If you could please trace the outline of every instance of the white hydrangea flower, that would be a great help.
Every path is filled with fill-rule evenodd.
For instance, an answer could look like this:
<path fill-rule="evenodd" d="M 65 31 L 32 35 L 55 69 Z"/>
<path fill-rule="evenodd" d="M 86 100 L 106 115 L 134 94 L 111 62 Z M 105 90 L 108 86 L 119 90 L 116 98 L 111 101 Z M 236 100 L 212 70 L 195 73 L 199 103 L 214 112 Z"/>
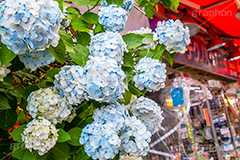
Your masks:
<path fill-rule="evenodd" d="M 145 125 L 139 120 L 134 116 L 132 117 L 128 117 L 125 122 L 126 126 L 124 131 L 120 134 L 121 142 L 120 154 L 123 155 L 128 154 L 131 156 L 137 157 L 142 156 L 146 156 L 149 149 L 149 144 L 151 140 L 150 137 L 151 137 L 151 133 L 148 131 L 147 130 Z"/>
<path fill-rule="evenodd" d="M 119 64 L 121 64 L 123 63 L 123 59 L 124 51 L 126 51 L 127 53 L 126 45 L 122 38 L 122 36 L 118 33 L 111 32 L 109 31 L 105 31 L 107 32 L 100 33 L 93 36 L 90 45 L 90 52 L 93 57 L 99 56 L 100 57 L 104 56 L 107 57 L 115 59 Z"/>
<path fill-rule="evenodd" d="M 84 90 L 84 85 L 88 84 L 87 83 L 85 76 L 85 72 L 83 68 L 80 66 L 75 65 L 69 66 L 68 65 L 63 67 L 62 67 L 60 72 L 57 74 L 55 76 L 54 86 L 61 96 L 65 97 L 68 103 L 72 105 L 76 105 L 81 103 L 84 99 L 86 95 L 86 94 Z"/>
<path fill-rule="evenodd" d="M 7 74 L 11 72 L 10 69 L 6 68 L 12 65 L 11 64 L 11 63 L 5 65 L 1 65 L 1 60 L 0 62 L 0 81 L 4 81 L 4 79 L 3 78 L 7 76 Z"/>
<path fill-rule="evenodd" d="M 171 19 L 167 21 L 159 21 L 157 25 L 156 32 L 156 34 L 154 34 L 154 40 L 159 40 L 159 43 L 165 45 L 167 50 L 171 53 L 177 52 L 184 54 L 187 50 L 186 46 L 190 44 L 190 38 L 189 29 L 186 25 L 185 29 L 184 27 L 180 20 L 177 20 L 175 21 Z"/>
<path fill-rule="evenodd" d="M 147 91 L 151 92 L 160 90 L 160 88 L 164 88 L 165 87 L 166 73 L 167 72 L 165 68 L 166 66 L 166 64 L 161 62 L 158 61 L 160 60 L 149 58 L 150 57 L 145 57 L 141 59 L 135 67 L 135 74 L 133 78 L 134 83 L 135 81 L 135 86 L 141 90 L 145 89 L 146 87 Z"/>
<path fill-rule="evenodd" d="M 88 124 L 87 126 L 83 128 L 79 142 L 84 145 L 85 152 L 86 152 L 88 156 L 95 160 L 96 159 L 103 160 L 112 159 L 118 154 L 120 145 L 120 139 L 117 133 L 113 128 L 112 123 L 104 124 L 103 125 L 98 122 L 93 122 L 92 124 Z"/>
<path fill-rule="evenodd" d="M 106 6 L 101 7 L 100 11 L 98 12 L 99 18 L 99 23 L 103 25 L 108 31 L 119 32 L 120 32 L 124 29 L 126 21 L 127 21 L 127 14 L 128 12 L 124 9 L 120 7 L 116 7 L 118 6 L 115 4 L 109 5 L 105 2 L 106 3 L 102 3 Z"/>
<path fill-rule="evenodd" d="M 1 3 L 0 10 L 0 31 L 1 39 L 2 43 L 6 44 L 8 48 L 16 54 L 24 54 L 27 50 L 32 51 L 39 51 L 44 50 L 51 45 L 56 47 L 60 38 L 58 32 L 61 26 L 60 22 L 61 22 L 64 16 L 62 15 L 61 11 L 57 2 L 52 0 L 6 0 Z"/>
<path fill-rule="evenodd" d="M 151 132 L 152 136 L 153 135 L 162 127 L 161 125 L 163 118 L 161 109 L 156 102 L 148 98 L 142 97 L 139 98 L 133 101 L 128 105 L 130 106 L 129 108 L 130 112 L 140 120 L 146 126 L 147 130 Z"/>
<path fill-rule="evenodd" d="M 153 42 L 147 38 L 144 38 L 142 41 L 142 43 L 145 45 L 141 47 L 138 48 L 141 49 L 155 49 L 155 45 L 154 42 Z M 153 33 L 151 29 L 147 27 L 146 28 L 142 27 L 141 26 L 140 30 L 131 31 L 132 33 L 139 34 L 149 34 Z"/>
<path fill-rule="evenodd" d="M 51 148 L 53 148 L 56 143 L 56 142 L 58 139 L 58 131 L 53 124 L 46 119 L 42 117 L 38 117 L 38 119 L 34 119 L 30 122 L 29 122 L 21 135 L 22 135 L 22 140 L 25 144 L 25 147 L 30 150 L 31 153 L 33 149 L 34 150 L 38 151 L 38 154 L 41 156 L 48 152 Z"/>
<path fill-rule="evenodd" d="M 114 103 L 106 106 L 102 106 L 101 109 L 95 109 L 94 112 L 93 117 L 94 121 L 99 122 L 102 124 L 111 123 L 113 125 L 113 129 L 117 131 L 119 133 L 123 128 L 125 123 L 125 119 L 126 119 L 128 115 L 128 111 L 125 105 L 122 105 L 118 103 Z"/>
<path fill-rule="evenodd" d="M 66 99 L 61 97 L 52 87 L 48 87 L 50 88 L 42 88 L 36 91 L 32 92 L 29 96 L 27 100 L 28 101 L 27 110 L 28 110 L 30 115 L 34 118 L 37 116 L 41 116 L 49 120 L 54 124 L 58 123 L 62 123 L 62 121 L 66 120 L 70 121 L 69 117 L 72 113 L 73 114 L 74 110 L 72 106 L 67 104 Z"/>
<path fill-rule="evenodd" d="M 104 57 L 106 56 L 100 57 L 95 57 L 89 56 L 90 58 L 91 59 L 87 61 L 86 67 L 85 65 L 87 84 L 85 85 L 85 89 L 88 95 L 88 98 L 101 102 L 113 103 L 113 102 L 117 101 L 118 97 L 119 99 L 125 91 L 125 86 L 124 82 L 123 82 L 126 75 L 118 64 L 116 60 L 109 58 Z"/>

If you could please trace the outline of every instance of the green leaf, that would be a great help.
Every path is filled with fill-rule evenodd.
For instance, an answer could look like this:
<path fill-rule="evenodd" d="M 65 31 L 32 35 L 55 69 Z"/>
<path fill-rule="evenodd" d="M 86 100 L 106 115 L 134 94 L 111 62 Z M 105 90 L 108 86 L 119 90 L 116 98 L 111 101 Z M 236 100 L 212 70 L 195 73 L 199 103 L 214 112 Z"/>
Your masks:
<path fill-rule="evenodd" d="M 26 94 L 28 95 L 32 92 L 38 90 L 40 88 L 35 84 L 31 85 L 26 88 Z"/>
<path fill-rule="evenodd" d="M 87 12 L 83 14 L 82 17 L 83 21 L 84 21 L 90 24 L 97 24 L 98 22 L 98 18 L 99 18 L 98 14 L 96 14 L 92 12 Z"/>
<path fill-rule="evenodd" d="M 93 109 L 94 105 L 92 104 L 90 105 L 89 105 L 87 109 L 82 112 L 80 118 L 84 119 L 85 118 L 89 117 L 89 116 L 93 115 L 93 113 L 94 107 Z"/>
<path fill-rule="evenodd" d="M 162 3 L 165 8 L 169 9 L 171 5 L 171 0 L 162 0 Z"/>
<path fill-rule="evenodd" d="M 81 14 L 78 8 L 74 7 L 69 7 L 65 10 L 67 10 L 67 15 L 66 19 L 69 19 L 74 20 L 75 19 Z"/>
<path fill-rule="evenodd" d="M 143 7 L 147 5 L 147 3 L 148 5 L 147 0 L 138 0 L 137 3 L 138 1 L 138 5 L 139 7 Z"/>
<path fill-rule="evenodd" d="M 11 109 L 7 109 L 5 110 L 0 110 L 0 128 L 4 130 L 6 130 L 13 127 L 15 124 L 17 120 L 17 115 L 15 111 Z"/>
<path fill-rule="evenodd" d="M 73 52 L 73 44 L 72 35 L 71 37 L 70 33 L 66 33 L 65 31 L 61 30 L 59 32 L 60 37 L 64 44 L 66 48 L 66 51 L 69 52 Z"/>
<path fill-rule="evenodd" d="M 84 147 L 80 147 L 80 149 L 78 153 L 76 153 L 76 155 L 75 159 L 78 160 L 91 160 L 93 159 L 89 157 L 84 150 Z"/>
<path fill-rule="evenodd" d="M 59 7 L 63 13 L 63 4 L 64 0 L 54 0 L 58 2 L 59 6 Z"/>
<path fill-rule="evenodd" d="M 21 132 L 22 134 L 26 126 L 26 124 L 25 124 L 23 125 L 22 125 L 17 128 L 10 133 L 13 139 L 17 141 L 18 142 L 23 142 L 22 139 Z"/>
<path fill-rule="evenodd" d="M 48 155 L 49 154 L 45 154 L 42 156 L 40 156 L 37 151 L 33 151 L 31 152 L 28 150 L 26 150 L 24 154 L 23 160 L 43 160 L 47 159 Z"/>
<path fill-rule="evenodd" d="M 80 128 L 75 127 L 77 128 L 72 128 L 72 129 L 68 131 L 69 136 L 70 134 L 71 139 L 72 140 L 68 141 L 68 143 L 74 146 L 81 146 L 81 144 L 79 142 L 80 136 L 81 138 L 82 129 Z"/>
<path fill-rule="evenodd" d="M 171 5 L 174 10 L 178 10 L 177 9 L 179 5 L 179 0 L 171 0 Z"/>
<path fill-rule="evenodd" d="M 154 14 L 154 13 L 152 5 L 148 4 L 145 8 L 145 12 L 147 16 L 148 17 L 152 19 Z"/>
<path fill-rule="evenodd" d="M 175 52 L 171 54 L 170 55 L 172 59 L 177 55 L 177 52 Z"/>
<path fill-rule="evenodd" d="M 123 0 L 107 0 L 108 5 L 109 4 L 113 4 L 112 3 L 119 5 L 117 6 L 122 6 L 123 2 Z"/>
<path fill-rule="evenodd" d="M 11 62 L 17 55 L 18 54 L 16 54 L 7 48 L 7 46 L 2 43 L 1 44 L 0 55 L 0 59 L 1 65 L 5 65 Z"/>
<path fill-rule="evenodd" d="M 165 46 L 163 45 L 160 45 L 156 46 L 156 47 L 154 51 L 154 54 L 153 59 L 160 59 L 161 58 L 163 53 L 165 50 Z"/>
<path fill-rule="evenodd" d="M 153 42 L 154 42 L 153 38 L 154 34 L 150 33 L 145 33 L 147 34 L 143 34 L 144 37 L 152 41 Z"/>
<path fill-rule="evenodd" d="M 126 67 L 133 67 L 134 63 L 133 56 L 131 52 L 127 52 L 129 53 L 125 53 L 123 57 L 123 62 L 124 60 L 123 66 Z"/>
<path fill-rule="evenodd" d="M 131 67 L 124 67 L 123 65 L 122 70 L 125 72 L 126 76 L 124 80 L 125 83 L 127 83 L 131 81 L 133 77 L 134 73 L 133 70 L 135 68 Z"/>
<path fill-rule="evenodd" d="M 90 43 L 91 39 L 91 36 L 86 32 L 77 32 L 76 37 L 78 43 L 84 46 L 86 46 Z"/>
<path fill-rule="evenodd" d="M 74 52 L 70 52 L 69 55 L 75 63 L 76 63 L 81 66 L 85 66 L 86 62 L 88 59 L 88 57 L 90 54 L 89 50 L 85 47 L 79 44 L 78 44 L 74 46 Z"/>
<path fill-rule="evenodd" d="M 57 143 L 50 151 L 53 155 L 55 159 L 60 160 L 66 160 L 70 158 L 70 149 L 67 143 Z"/>
<path fill-rule="evenodd" d="M 97 33 L 102 32 L 106 29 L 99 23 L 97 23 L 94 29 L 94 33 L 96 34 Z"/>
<path fill-rule="evenodd" d="M 78 18 L 73 19 L 71 23 L 73 29 L 76 31 L 79 30 L 77 31 L 85 32 L 89 33 L 90 32 L 89 25 L 89 24 L 84 21 L 83 21 L 82 17 L 78 17 Z"/>
<path fill-rule="evenodd" d="M 6 94 L 0 93 L 0 110 L 11 109 L 10 105 L 9 104 L 8 100 L 5 95 Z"/>
<path fill-rule="evenodd" d="M 141 97 L 142 93 L 139 89 L 135 87 L 133 83 L 129 83 L 128 86 L 129 91 L 133 94 L 139 97 L 140 95 Z"/>
<path fill-rule="evenodd" d="M 172 58 L 169 53 L 165 50 L 164 53 L 165 59 L 169 62 L 171 66 L 173 65 L 173 61 Z"/>
<path fill-rule="evenodd" d="M 71 140 L 71 138 L 69 134 L 62 129 L 59 129 L 58 134 L 59 135 L 58 138 L 57 142 L 65 142 Z"/>
<path fill-rule="evenodd" d="M 62 62 L 63 64 L 64 57 L 66 53 L 66 48 L 64 44 L 63 39 L 62 41 L 60 38 L 59 43 L 57 47 L 50 46 L 48 49 L 49 53 L 59 62 Z"/>
<path fill-rule="evenodd" d="M 14 146 L 12 155 L 13 157 L 18 159 L 23 160 L 25 153 L 27 150 L 25 147 L 25 144 L 23 143 L 15 143 Z"/>
<path fill-rule="evenodd" d="M 48 70 L 45 77 L 46 79 L 46 81 L 51 82 L 53 82 L 55 79 L 55 75 L 60 72 L 61 69 L 59 68 L 53 68 L 49 70 Z"/>
<path fill-rule="evenodd" d="M 129 104 L 131 100 L 132 95 L 131 92 L 126 89 L 125 88 L 125 93 L 121 94 L 123 95 L 125 101 L 124 104 L 125 105 Z"/>
<path fill-rule="evenodd" d="M 136 48 L 142 45 L 142 41 L 144 37 L 144 36 L 138 34 L 130 33 L 126 35 L 123 35 L 123 39 L 127 45 L 127 48 L 130 49 Z"/>
<path fill-rule="evenodd" d="M 88 5 L 93 6 L 99 1 L 97 0 L 70 0 L 68 1 L 75 2 L 76 2 L 77 6 L 87 6 Z"/>

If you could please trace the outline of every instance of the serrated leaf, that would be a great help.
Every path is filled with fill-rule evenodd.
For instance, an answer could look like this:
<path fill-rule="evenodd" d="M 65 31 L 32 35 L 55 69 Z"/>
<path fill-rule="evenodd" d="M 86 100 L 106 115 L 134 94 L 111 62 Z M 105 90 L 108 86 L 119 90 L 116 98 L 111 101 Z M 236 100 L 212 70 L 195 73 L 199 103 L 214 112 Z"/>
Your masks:
<path fill-rule="evenodd" d="M 81 146 L 81 144 L 79 142 L 80 136 L 81 138 L 82 129 L 80 128 L 75 127 L 77 128 L 72 128 L 72 129 L 68 131 L 69 136 L 70 134 L 71 139 L 72 140 L 68 141 L 68 143 L 74 146 Z"/>
<path fill-rule="evenodd" d="M 127 45 L 127 48 L 130 49 L 136 48 L 142 45 L 142 41 L 144 37 L 144 36 L 138 34 L 130 33 L 126 35 L 121 36 L 123 37 L 123 39 Z"/>
<path fill-rule="evenodd" d="M 113 4 L 112 3 L 119 5 L 117 6 L 122 6 L 123 2 L 123 0 L 107 0 L 108 5 L 109 4 Z"/>
<path fill-rule="evenodd" d="M 86 46 L 90 43 L 91 39 L 91 36 L 86 32 L 77 32 L 76 37 L 78 43 L 84 46 Z"/>
<path fill-rule="evenodd" d="M 77 31 L 85 32 L 89 33 L 90 32 L 89 25 L 89 24 L 84 21 L 82 21 L 84 20 L 80 17 L 73 19 L 71 23 L 73 29 L 76 31 L 79 30 Z"/>
<path fill-rule="evenodd" d="M 57 143 L 50 151 L 53 155 L 55 159 L 60 160 L 66 160 L 70 158 L 70 149 L 68 145 L 69 144 L 63 143 Z"/>
<path fill-rule="evenodd" d="M 50 46 L 48 49 L 49 53 L 59 62 L 62 62 L 63 64 L 64 57 L 66 53 L 66 48 L 64 44 L 63 39 L 62 41 L 60 38 L 59 43 L 57 47 Z"/>
<path fill-rule="evenodd" d="M 172 58 L 169 53 L 165 50 L 164 53 L 165 59 L 169 62 L 171 66 L 173 65 L 173 61 Z"/>
<path fill-rule="evenodd" d="M 81 66 L 85 66 L 86 62 L 88 59 L 88 57 L 90 54 L 89 50 L 85 47 L 79 44 L 78 44 L 74 46 L 74 52 L 70 52 L 69 55 L 75 63 L 76 63 Z"/>
<path fill-rule="evenodd" d="M 15 124 L 17 120 L 17 115 L 15 111 L 11 109 L 7 109 L 5 110 L 0 110 L 0 128 L 4 130 L 6 130 L 13 127 Z"/>
<path fill-rule="evenodd" d="M 171 5 L 171 0 L 162 0 L 162 3 L 165 8 L 169 9 Z"/>
<path fill-rule="evenodd" d="M 10 105 L 9 104 L 7 97 L 4 95 L 6 94 L 0 93 L 0 110 L 11 109 Z"/>
<path fill-rule="evenodd" d="M 129 91 L 133 94 L 139 97 L 140 96 L 142 95 L 142 92 L 137 88 L 132 84 L 134 83 L 129 83 L 128 86 Z"/>
<path fill-rule="evenodd" d="M 142 7 L 146 6 L 147 2 L 147 0 L 138 0 L 137 3 L 138 1 L 138 6 L 141 7 Z"/>
<path fill-rule="evenodd" d="M 66 48 L 67 53 L 68 52 L 72 52 L 73 50 L 73 44 L 72 35 L 71 37 L 70 33 L 66 33 L 65 31 L 61 30 L 59 32 L 60 37 L 64 44 Z"/>
<path fill-rule="evenodd" d="M 161 58 L 163 53 L 165 50 L 165 46 L 163 45 L 160 45 L 156 46 L 156 47 L 154 51 L 154 54 L 153 59 L 160 59 Z"/>
<path fill-rule="evenodd" d="M 125 88 L 125 93 L 121 94 L 123 95 L 125 101 L 124 104 L 125 105 L 129 104 L 131 100 L 132 95 L 131 92 L 126 89 Z"/>
<path fill-rule="evenodd" d="M 14 140 L 16 140 L 18 142 L 23 142 L 22 139 L 21 132 L 22 134 L 26 126 L 26 124 L 25 124 L 23 125 L 22 125 L 17 128 L 10 133 L 10 134 Z"/>
<path fill-rule="evenodd" d="M 7 48 L 7 46 L 2 43 L 1 44 L 0 55 L 0 59 L 1 65 L 5 65 L 11 62 L 17 55 L 18 54 L 16 54 Z"/>
<path fill-rule="evenodd" d="M 83 21 L 84 21 L 90 24 L 97 24 L 98 22 L 98 18 L 99 18 L 98 14 L 91 12 L 87 12 L 83 14 L 82 17 Z"/>
<path fill-rule="evenodd" d="M 76 2 L 77 6 L 87 6 L 88 5 L 93 6 L 99 1 L 97 0 L 70 0 L 68 1 L 75 2 Z"/>
<path fill-rule="evenodd" d="M 62 129 L 60 128 L 58 132 L 58 136 L 59 134 L 57 142 L 65 142 L 71 140 L 71 138 L 69 134 Z"/>
<path fill-rule="evenodd" d="M 179 5 L 179 0 L 171 0 L 171 5 L 174 10 L 178 10 L 177 9 Z"/>
<path fill-rule="evenodd" d="M 133 67 L 134 63 L 133 56 L 131 52 L 127 52 L 129 53 L 125 53 L 123 57 L 123 62 L 124 60 L 123 66 L 126 67 Z"/>
<path fill-rule="evenodd" d="M 59 68 L 53 68 L 49 70 L 48 70 L 45 77 L 46 79 L 46 81 L 51 82 L 53 82 L 55 79 L 55 75 L 60 72 L 61 69 Z"/>
<path fill-rule="evenodd" d="M 147 16 L 148 17 L 152 19 L 154 14 L 153 7 L 152 5 L 148 4 L 145 8 L 145 12 Z"/>

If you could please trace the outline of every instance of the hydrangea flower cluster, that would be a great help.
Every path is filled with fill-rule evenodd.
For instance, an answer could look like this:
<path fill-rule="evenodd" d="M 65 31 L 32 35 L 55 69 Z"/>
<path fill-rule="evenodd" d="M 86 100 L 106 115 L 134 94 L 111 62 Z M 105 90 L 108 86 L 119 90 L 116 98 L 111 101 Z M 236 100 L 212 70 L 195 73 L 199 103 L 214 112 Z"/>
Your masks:
<path fill-rule="evenodd" d="M 87 84 L 85 85 L 85 89 L 88 95 L 88 98 L 93 99 L 100 102 L 105 102 L 110 103 L 114 102 L 119 98 L 120 98 L 125 91 L 125 84 L 123 81 L 126 75 L 118 64 L 116 60 L 109 58 L 104 57 L 106 56 L 100 57 L 95 57 L 89 56 L 90 58 L 85 67 L 86 71 L 86 78 Z"/>
<path fill-rule="evenodd" d="M 171 53 L 178 52 L 184 54 L 187 50 L 186 46 L 190 44 L 190 37 L 189 30 L 187 26 L 184 29 L 184 27 L 180 20 L 177 20 L 175 21 L 171 19 L 167 21 L 159 21 L 157 25 L 156 32 L 156 33 L 154 36 L 154 40 L 159 40 L 159 43 L 165 45 L 167 50 Z"/>
<path fill-rule="evenodd" d="M 135 81 L 135 86 L 141 90 L 142 90 L 145 88 L 150 92 L 157 91 L 161 88 L 164 88 L 165 86 L 166 72 L 167 72 L 165 68 L 166 66 L 166 64 L 161 62 L 158 61 L 160 60 L 149 58 L 150 57 L 145 57 L 141 59 L 135 67 L 135 72 L 136 72 L 133 78 L 134 83 Z"/>
<path fill-rule="evenodd" d="M 145 38 L 142 40 L 142 44 L 143 42 L 144 46 L 138 48 L 141 49 L 154 49 L 155 47 L 154 41 L 153 43 L 150 39 L 147 38 Z M 153 31 L 149 28 L 147 28 L 141 27 L 140 30 L 131 31 L 133 32 L 131 33 L 140 34 L 151 34 L 152 32 Z"/>
<path fill-rule="evenodd" d="M 103 25 L 108 31 L 119 32 L 123 30 L 125 26 L 125 24 L 127 20 L 127 11 L 119 6 L 118 8 L 116 4 L 108 5 L 106 4 L 108 3 L 102 3 L 106 6 L 101 7 L 100 11 L 98 12 L 99 18 L 99 23 Z"/>
<path fill-rule="evenodd" d="M 128 12 L 130 12 L 132 10 L 133 6 L 134 0 L 124 0 L 123 3 L 122 8 L 126 10 Z"/>
<path fill-rule="evenodd" d="M 123 57 L 124 51 L 127 51 L 125 42 L 123 41 L 122 36 L 118 33 L 108 31 L 106 32 L 100 33 L 92 37 L 92 39 L 90 45 L 90 52 L 93 57 L 97 56 L 101 57 L 103 56 L 115 59 L 118 63 L 118 64 L 122 64 L 123 62 Z"/>
<path fill-rule="evenodd" d="M 113 129 L 118 132 L 122 130 L 124 126 L 125 120 L 128 115 L 128 111 L 125 105 L 122 105 L 118 103 L 114 103 L 106 106 L 102 106 L 101 109 L 95 109 L 94 112 L 93 117 L 94 121 L 99 122 L 101 123 L 99 124 L 104 124 L 111 123 L 113 125 Z"/>
<path fill-rule="evenodd" d="M 32 72 L 33 71 L 34 71 L 39 67 L 47 65 L 55 61 L 55 58 L 49 53 L 47 49 L 43 51 L 38 51 L 32 52 L 26 51 L 26 53 L 24 54 L 19 55 L 19 58 L 21 62 L 23 62 L 26 68 L 30 68 Z"/>
<path fill-rule="evenodd" d="M 125 128 L 125 129 L 120 136 L 121 141 L 122 143 L 120 151 L 122 151 L 120 153 L 124 155 L 127 154 L 128 154 L 131 156 L 137 157 L 142 156 L 146 156 L 149 149 L 149 144 L 151 140 L 150 137 L 151 137 L 151 133 L 148 131 L 147 130 L 145 125 L 139 120 L 134 116 L 132 117 L 128 117 L 125 122 L 126 127 Z"/>
<path fill-rule="evenodd" d="M 139 98 L 131 102 L 129 106 L 130 106 L 129 109 L 132 114 L 137 117 L 137 119 L 141 120 L 142 123 L 146 126 L 147 130 L 151 132 L 152 135 L 154 135 L 161 127 L 162 120 L 164 119 L 162 115 L 162 112 L 160 108 L 156 102 L 148 98 L 142 97 Z"/>
<path fill-rule="evenodd" d="M 1 67 L 1 60 L 0 62 L 0 81 L 4 81 L 4 79 L 3 78 L 7 76 L 7 74 L 11 72 L 10 69 L 6 68 L 8 67 L 12 64 L 10 63 L 6 65 L 2 65 Z"/>
<path fill-rule="evenodd" d="M 76 65 L 68 66 L 69 65 L 62 67 L 60 72 L 57 74 L 55 76 L 54 86 L 61 96 L 65 97 L 67 101 L 70 105 L 76 105 L 81 103 L 84 99 L 86 95 L 84 87 L 85 84 L 86 86 L 87 81 L 86 81 L 84 68 Z"/>
<path fill-rule="evenodd" d="M 82 130 L 81 137 L 79 140 L 80 144 L 84 145 L 85 152 L 86 152 L 88 156 L 92 157 L 92 159 L 97 159 L 101 160 L 112 159 L 118 154 L 120 145 L 120 140 L 117 133 L 113 128 L 113 127 L 110 123 L 106 124 L 102 124 L 95 122 L 91 124 L 89 124 Z"/>
<path fill-rule="evenodd" d="M 54 90 L 51 86 L 50 88 L 42 88 L 36 91 L 32 92 L 29 96 L 27 100 L 28 101 L 27 110 L 28 110 L 30 115 L 34 118 L 37 116 L 41 116 L 47 119 L 53 123 L 53 124 L 60 123 L 64 120 L 66 120 L 70 121 L 70 119 L 68 119 L 69 115 L 75 110 L 71 107 L 73 106 L 68 105 L 65 99 L 63 98 L 56 92 Z"/>
<path fill-rule="evenodd" d="M 52 0 L 39 0 L 35 1 L 31 0 L 7 0 L 1 3 L 0 10 L 0 31 L 1 39 L 2 43 L 6 44 L 8 48 L 16 54 L 24 54 L 28 50 L 32 51 L 36 51 L 43 50 L 47 48 L 51 45 L 56 47 L 60 38 L 58 34 L 61 25 L 60 24 L 63 18 L 63 16 L 57 2 Z"/>
<path fill-rule="evenodd" d="M 42 117 L 38 117 L 38 119 L 34 119 L 30 122 L 27 125 L 22 134 L 22 140 L 25 144 L 25 147 L 28 149 L 32 152 L 32 149 L 37 150 L 39 155 L 43 155 L 48 152 L 51 148 L 53 148 L 56 143 L 56 142 L 58 139 L 58 131 L 53 124 L 52 124 L 46 119 Z"/>

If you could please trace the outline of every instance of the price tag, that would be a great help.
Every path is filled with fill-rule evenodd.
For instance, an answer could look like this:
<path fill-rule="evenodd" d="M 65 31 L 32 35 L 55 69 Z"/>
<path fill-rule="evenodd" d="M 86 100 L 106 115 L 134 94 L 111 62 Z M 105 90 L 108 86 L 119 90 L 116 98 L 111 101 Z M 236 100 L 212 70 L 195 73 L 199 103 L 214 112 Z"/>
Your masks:
<path fill-rule="evenodd" d="M 173 107 L 174 106 L 182 105 L 184 102 L 183 93 L 183 89 L 181 88 L 176 88 L 171 90 L 171 95 L 173 103 Z"/>

